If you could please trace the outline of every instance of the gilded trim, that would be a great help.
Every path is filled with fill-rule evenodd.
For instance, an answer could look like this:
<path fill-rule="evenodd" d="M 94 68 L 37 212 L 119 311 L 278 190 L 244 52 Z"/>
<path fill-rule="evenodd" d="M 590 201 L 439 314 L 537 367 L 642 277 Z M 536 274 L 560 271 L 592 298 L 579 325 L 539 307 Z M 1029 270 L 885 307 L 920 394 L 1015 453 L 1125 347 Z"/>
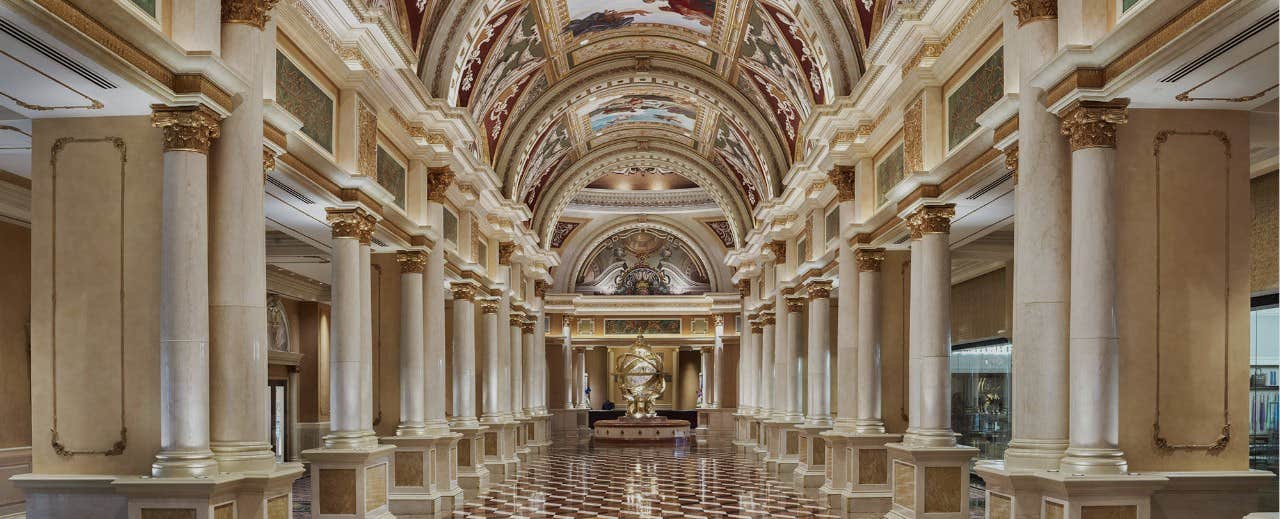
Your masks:
<path fill-rule="evenodd" d="M 1280 87 L 1280 84 L 1273 85 L 1255 94 L 1245 96 L 1229 98 L 1216 97 L 1200 98 L 1190 97 L 1192 92 L 1221 77 L 1229 72 L 1280 45 L 1279 43 L 1270 46 L 1246 58 L 1213 76 L 1183 92 L 1175 96 L 1175 100 L 1181 102 L 1204 101 L 1218 101 L 1238 103 L 1252 101 L 1260 98 L 1264 96 L 1272 90 Z"/>
<path fill-rule="evenodd" d="M 25 109 L 36 111 L 71 110 L 101 110 L 106 106 L 100 101 L 91 97 L 24 61 L 0 49 L 0 55 L 3 55 L 77 95 L 89 102 L 85 105 L 70 105 L 48 106 L 29 103 L 1 91 L 0 96 L 5 97 Z"/>

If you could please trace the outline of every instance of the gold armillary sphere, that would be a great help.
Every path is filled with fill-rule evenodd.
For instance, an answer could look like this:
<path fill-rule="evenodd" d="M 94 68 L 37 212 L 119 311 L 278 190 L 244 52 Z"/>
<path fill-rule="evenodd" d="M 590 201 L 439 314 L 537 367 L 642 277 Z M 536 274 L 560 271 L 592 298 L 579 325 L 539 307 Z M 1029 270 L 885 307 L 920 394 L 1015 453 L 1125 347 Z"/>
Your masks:
<path fill-rule="evenodd" d="M 618 358 L 614 369 L 627 404 L 627 416 L 631 418 L 652 418 L 656 416 L 654 409 L 656 400 L 667 387 L 663 374 L 661 357 L 648 348 L 642 335 L 637 337 L 630 350 Z"/>

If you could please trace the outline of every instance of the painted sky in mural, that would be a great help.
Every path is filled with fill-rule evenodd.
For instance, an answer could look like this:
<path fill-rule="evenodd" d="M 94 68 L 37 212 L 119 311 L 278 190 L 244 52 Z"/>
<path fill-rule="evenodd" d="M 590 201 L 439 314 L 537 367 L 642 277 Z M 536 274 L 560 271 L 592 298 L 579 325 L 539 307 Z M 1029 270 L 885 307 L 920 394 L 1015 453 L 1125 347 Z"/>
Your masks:
<path fill-rule="evenodd" d="M 671 125 L 691 132 L 694 128 L 697 114 L 696 110 L 667 96 L 650 94 L 634 94 L 621 97 L 602 99 L 586 105 L 583 110 L 587 113 L 592 131 L 598 133 L 618 124 L 631 123 L 657 123 Z"/>
<path fill-rule="evenodd" d="M 709 35 L 716 11 L 715 0 L 566 0 L 570 20 L 562 30 L 575 37 L 606 30 L 629 27 L 638 24 L 660 24 L 674 26 Z"/>

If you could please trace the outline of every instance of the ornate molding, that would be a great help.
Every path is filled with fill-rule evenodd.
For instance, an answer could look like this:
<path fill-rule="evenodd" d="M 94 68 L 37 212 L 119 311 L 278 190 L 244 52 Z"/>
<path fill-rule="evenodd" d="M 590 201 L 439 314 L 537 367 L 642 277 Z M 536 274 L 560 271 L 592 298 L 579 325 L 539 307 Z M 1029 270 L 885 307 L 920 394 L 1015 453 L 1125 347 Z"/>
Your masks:
<path fill-rule="evenodd" d="M 881 248 L 875 248 L 873 249 L 859 249 L 855 251 L 855 258 L 858 272 L 880 272 L 882 268 L 885 257 L 885 249 Z"/>
<path fill-rule="evenodd" d="M 713 327 L 718 327 L 724 325 L 724 316 L 718 315 L 713 315 L 712 319 L 712 323 Z"/>
<path fill-rule="evenodd" d="M 762 326 L 774 326 L 776 323 L 776 315 L 771 311 L 766 311 L 760 313 L 760 322 Z"/>
<path fill-rule="evenodd" d="M 374 216 L 361 208 L 326 208 L 327 220 L 331 228 L 333 238 L 356 238 L 363 244 L 370 244 L 372 232 L 376 220 Z"/>
<path fill-rule="evenodd" d="M 786 242 L 781 240 L 776 240 L 765 244 L 766 249 L 773 254 L 775 264 L 784 264 L 786 261 Z"/>
<path fill-rule="evenodd" d="M 377 114 L 362 97 L 357 96 L 358 141 L 357 154 L 357 171 L 359 175 L 368 177 L 377 180 Z"/>
<path fill-rule="evenodd" d="M 1015 185 L 1017 184 L 1019 167 L 1019 147 L 1017 143 L 1015 143 L 1004 150 L 1004 156 L 1006 169 L 1013 174 L 1012 179 Z"/>
<path fill-rule="evenodd" d="M 476 294 L 476 289 L 473 285 L 464 283 L 453 283 L 450 288 L 453 300 L 458 301 L 473 301 Z"/>
<path fill-rule="evenodd" d="M 837 200 L 840 202 L 854 201 L 856 193 L 856 167 L 852 166 L 838 166 L 828 173 L 828 178 L 837 190 Z"/>
<path fill-rule="evenodd" d="M 447 167 L 439 167 L 437 168 L 428 168 L 428 200 L 434 202 L 441 203 L 446 200 L 446 194 L 448 187 L 455 181 L 455 174 Z"/>
<path fill-rule="evenodd" d="M 907 175 L 923 170 L 923 148 L 924 144 L 922 124 L 923 110 L 923 95 L 918 95 L 903 111 L 903 144 L 904 170 Z"/>
<path fill-rule="evenodd" d="M 498 307 L 498 299 L 494 298 L 485 298 L 479 301 L 482 313 L 487 314 L 496 314 Z"/>
<path fill-rule="evenodd" d="M 222 23 L 235 24 L 245 24 L 255 27 L 260 30 L 264 29 L 266 23 L 270 18 L 268 13 L 280 0 L 222 0 Z"/>
<path fill-rule="evenodd" d="M 812 300 L 829 298 L 830 296 L 833 285 L 832 281 L 823 279 L 816 279 L 808 282 L 805 286 L 808 292 L 808 299 Z"/>
<path fill-rule="evenodd" d="M 1069 138 L 1072 152 L 1088 148 L 1116 148 L 1116 125 L 1127 123 L 1127 113 L 1128 99 L 1117 99 L 1109 102 L 1087 101 L 1077 101 L 1068 108 L 1061 119 L 1061 133 Z"/>
<path fill-rule="evenodd" d="M 275 169 L 276 165 L 276 153 L 264 146 L 262 154 L 262 164 L 264 177 L 271 171 Z"/>
<path fill-rule="evenodd" d="M 804 311 L 807 306 L 809 299 L 808 295 L 793 295 L 785 297 L 785 301 L 788 312 L 792 312 L 792 313 Z"/>
<path fill-rule="evenodd" d="M 500 242 L 498 248 L 498 261 L 500 265 L 511 265 L 511 260 L 516 248 L 516 244 L 513 242 Z"/>
<path fill-rule="evenodd" d="M 950 234 L 951 220 L 955 214 L 955 204 L 946 204 L 944 205 L 927 205 L 920 208 L 915 212 L 908 216 L 907 223 L 913 239 L 919 239 L 925 234 Z"/>
<path fill-rule="evenodd" d="M 400 265 L 401 273 L 416 273 L 420 274 L 425 272 L 425 266 L 427 259 L 427 254 L 419 250 L 402 250 L 396 252 L 396 260 Z"/>
<path fill-rule="evenodd" d="M 1057 5 L 1057 0 L 1012 0 L 1012 4 L 1015 16 L 1019 19 L 1019 27 L 1031 22 L 1041 20 L 1049 20 L 1058 18 Z"/>
<path fill-rule="evenodd" d="M 173 107 L 162 105 L 152 105 L 152 126 L 163 129 L 163 148 L 165 152 L 174 151 L 189 151 L 207 155 L 214 140 L 220 137 L 220 125 L 218 115 L 210 109 L 202 105 Z"/>
<path fill-rule="evenodd" d="M 751 296 L 751 284 L 750 280 L 746 279 L 742 279 L 737 282 L 737 288 L 740 296 L 744 298 Z"/>

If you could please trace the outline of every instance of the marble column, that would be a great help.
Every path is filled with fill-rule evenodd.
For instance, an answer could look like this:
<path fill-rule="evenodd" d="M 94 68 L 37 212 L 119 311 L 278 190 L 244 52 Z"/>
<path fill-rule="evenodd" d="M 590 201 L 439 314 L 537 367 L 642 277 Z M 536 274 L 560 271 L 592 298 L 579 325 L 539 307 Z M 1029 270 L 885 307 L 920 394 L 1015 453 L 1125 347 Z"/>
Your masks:
<path fill-rule="evenodd" d="M 925 205 L 911 216 L 912 233 L 921 235 L 920 239 L 913 243 L 913 249 L 919 247 L 919 277 L 912 279 L 912 286 L 919 285 L 918 300 L 913 300 L 911 305 L 920 309 L 912 316 L 920 320 L 920 326 L 914 328 L 918 333 L 920 381 L 918 385 L 920 417 L 916 420 L 918 426 L 913 439 L 917 445 L 932 447 L 949 447 L 955 445 L 955 437 L 951 429 L 950 354 L 950 329 L 951 259 L 949 239 L 951 219 L 954 215 L 954 205 Z"/>
<path fill-rule="evenodd" d="M 509 355 L 510 361 L 510 389 L 511 411 L 516 420 L 528 418 L 525 390 L 525 344 L 523 340 L 523 334 L 524 314 L 512 311 L 509 318 L 508 328 L 510 351 Z"/>
<path fill-rule="evenodd" d="M 578 381 L 578 397 L 579 403 L 578 408 L 583 409 L 591 409 L 591 402 L 589 397 L 586 393 L 586 388 L 588 383 L 586 378 L 587 374 L 585 362 L 586 360 L 586 348 L 576 348 L 576 362 L 577 370 L 575 379 Z"/>
<path fill-rule="evenodd" d="M 220 131 L 217 114 L 203 106 L 169 107 L 158 105 L 153 107 L 153 125 L 163 129 L 164 141 L 161 230 L 160 349 L 161 386 L 160 449 L 151 470 L 153 477 L 208 477 L 217 473 L 217 463 L 210 448 L 209 344 L 208 171 L 207 157 L 210 146 Z"/>
<path fill-rule="evenodd" d="M 699 354 L 699 366 L 700 372 L 699 389 L 700 397 L 697 403 L 698 408 L 711 408 L 710 379 L 712 375 L 711 370 L 711 348 L 702 347 L 697 350 Z"/>
<path fill-rule="evenodd" d="M 360 328 L 362 346 L 361 395 L 362 401 L 367 403 L 362 407 L 361 419 L 365 426 L 371 442 L 376 442 L 376 434 L 372 428 L 375 421 L 373 370 L 374 357 L 373 353 L 372 282 L 372 244 L 371 240 L 372 232 L 367 232 L 360 237 Z"/>
<path fill-rule="evenodd" d="M 830 396 L 831 386 L 829 324 L 831 281 L 825 280 L 813 280 L 806 285 L 809 302 L 807 353 L 805 363 L 807 367 L 807 390 L 808 394 L 805 424 L 812 427 L 830 427 L 834 424 L 831 413 Z"/>
<path fill-rule="evenodd" d="M 573 409 L 577 407 L 576 402 L 575 390 L 577 385 L 575 378 L 576 371 L 575 366 L 575 357 L 572 345 L 572 336 L 573 316 L 563 316 L 562 330 L 563 344 L 563 368 L 565 387 L 565 400 L 564 404 L 566 409 Z"/>
<path fill-rule="evenodd" d="M 502 301 L 498 298 L 486 298 L 480 302 L 481 312 L 481 333 L 479 338 L 484 357 L 484 368 L 481 400 L 482 404 L 481 423 L 492 424 L 504 421 L 504 411 L 499 394 L 501 390 L 501 363 L 502 357 L 499 346 L 499 336 L 498 313 Z"/>
<path fill-rule="evenodd" d="M 223 0 L 220 56 L 223 63 L 246 82 L 246 95 L 238 96 L 238 104 L 221 125 L 222 136 L 211 150 L 212 173 L 209 180 L 209 317 L 210 336 L 210 412 L 211 446 L 222 472 L 257 472 L 274 470 L 275 462 L 268 438 L 267 365 L 264 353 L 267 348 L 265 227 L 263 196 L 263 97 L 266 69 L 275 56 L 264 52 L 263 41 L 275 41 L 274 29 L 268 28 L 268 13 L 275 2 L 264 0 Z"/>
<path fill-rule="evenodd" d="M 776 316 L 769 305 L 760 314 L 761 333 L 760 338 L 760 357 L 759 380 L 757 387 L 757 415 L 762 419 L 770 419 L 774 412 L 773 386 L 774 378 L 774 355 L 776 324 Z"/>
<path fill-rule="evenodd" d="M 1062 472 L 1090 474 L 1122 474 L 1127 472 L 1127 463 L 1119 445 L 1119 346 L 1117 325 L 1115 161 L 1116 125 L 1127 122 L 1127 98 L 1108 102 L 1079 101 L 1066 110 L 1062 119 L 1062 132 L 1069 137 L 1072 152 L 1071 167 L 1070 333 L 1070 444 L 1061 462 Z"/>
<path fill-rule="evenodd" d="M 885 254 L 884 249 L 859 249 L 856 253 L 858 277 L 857 376 L 857 415 L 854 426 L 856 432 L 862 434 L 885 434 L 882 411 L 881 380 L 880 274 Z"/>
<path fill-rule="evenodd" d="M 1043 90 L 1032 86 L 1033 75 L 1058 54 L 1058 24 L 1055 2 L 1031 2 L 1013 1 L 1019 29 L 1010 38 L 1017 43 L 1006 48 L 1018 60 L 1019 104 L 1015 211 L 1013 279 L 1013 324 L 1012 379 L 1015 387 L 1038 387 L 1038 391 L 1013 391 L 1011 406 L 1012 438 L 1005 455 L 1006 467 L 1039 470 L 1056 469 L 1068 443 L 1068 328 L 1070 216 L 1069 152 L 1059 130 L 1059 120 L 1042 105 Z"/>
<path fill-rule="evenodd" d="M 722 404 L 722 391 L 724 347 L 723 341 L 724 329 L 724 317 L 720 315 L 713 316 L 714 335 L 714 347 L 713 352 L 711 392 L 712 396 L 711 403 L 711 408 L 720 408 Z"/>
<path fill-rule="evenodd" d="M 453 388 L 452 395 L 452 404 L 453 414 L 451 426 L 455 428 L 463 427 L 472 428 L 479 426 L 476 413 L 476 345 L 475 334 L 470 332 L 475 329 L 475 302 L 476 286 L 466 283 L 454 282 L 451 287 L 453 300 L 452 319 L 453 340 L 452 377 Z"/>
<path fill-rule="evenodd" d="M 855 191 L 856 171 L 855 167 L 837 167 L 828 173 L 828 178 L 837 190 L 839 228 L 837 262 L 839 280 L 837 318 L 837 372 L 842 373 L 857 373 L 859 357 L 856 353 L 858 330 L 858 278 L 853 249 L 845 243 L 845 231 L 853 226 L 856 219 Z M 861 387 L 853 377 L 842 376 L 837 378 L 837 406 L 835 424 L 837 430 L 847 432 L 854 428 L 858 395 Z"/>
<path fill-rule="evenodd" d="M 423 286 L 425 303 L 423 307 L 424 315 L 425 383 L 425 423 L 429 432 L 436 434 L 447 432 L 449 425 L 446 412 L 446 391 L 445 384 L 448 379 L 447 374 L 445 340 L 445 298 L 444 273 L 445 253 L 442 247 L 438 246 L 427 253 Z"/>
<path fill-rule="evenodd" d="M 787 317 L 785 349 L 778 359 L 782 366 L 780 380 L 784 388 L 785 421 L 798 423 L 804 420 L 805 394 L 805 382 L 804 363 L 799 354 L 805 346 L 806 326 L 804 313 L 808 305 L 808 295 L 791 295 L 786 297 Z"/>
<path fill-rule="evenodd" d="M 750 413 L 755 414 L 760 408 L 761 397 L 760 388 L 762 383 L 761 364 L 764 327 L 762 316 L 754 313 L 751 319 L 745 322 L 744 326 L 748 328 L 747 333 L 747 338 L 749 349 L 742 354 L 746 357 L 746 367 L 740 376 L 743 383 L 743 394 L 750 404 Z"/>
<path fill-rule="evenodd" d="M 372 229 L 371 218 L 363 209 L 329 208 L 326 213 L 332 230 L 331 330 L 329 365 L 330 395 L 330 432 L 324 439 L 325 448 L 355 450 L 372 447 L 377 443 L 372 441 L 371 422 L 363 420 L 366 408 L 371 407 L 371 401 L 362 394 L 364 360 L 361 318 L 361 239 Z"/>
<path fill-rule="evenodd" d="M 921 339 L 923 335 L 920 329 L 923 323 L 919 316 L 921 301 L 920 291 L 921 285 L 921 267 L 923 263 L 921 234 L 908 215 L 907 222 L 910 237 L 909 278 L 908 338 L 907 342 L 909 362 L 908 367 L 908 383 L 907 400 L 908 426 L 904 435 L 904 443 L 912 443 L 919 426 L 921 414 L 920 403 L 921 396 L 920 391 L 921 378 L 920 365 Z"/>
<path fill-rule="evenodd" d="M 540 400 L 540 393 L 538 381 L 540 364 L 539 359 L 540 354 L 535 333 L 539 317 L 536 313 L 526 317 L 521 323 L 520 328 L 522 335 L 521 343 L 524 347 L 523 369 L 524 373 L 524 401 L 523 412 L 528 416 L 539 416 Z"/>
<path fill-rule="evenodd" d="M 422 436 L 426 434 L 425 383 L 426 369 L 423 297 L 423 276 L 428 256 L 424 251 L 407 250 L 397 252 L 396 259 L 400 266 L 400 335 L 399 346 L 400 420 L 396 432 L 396 436 Z"/>

